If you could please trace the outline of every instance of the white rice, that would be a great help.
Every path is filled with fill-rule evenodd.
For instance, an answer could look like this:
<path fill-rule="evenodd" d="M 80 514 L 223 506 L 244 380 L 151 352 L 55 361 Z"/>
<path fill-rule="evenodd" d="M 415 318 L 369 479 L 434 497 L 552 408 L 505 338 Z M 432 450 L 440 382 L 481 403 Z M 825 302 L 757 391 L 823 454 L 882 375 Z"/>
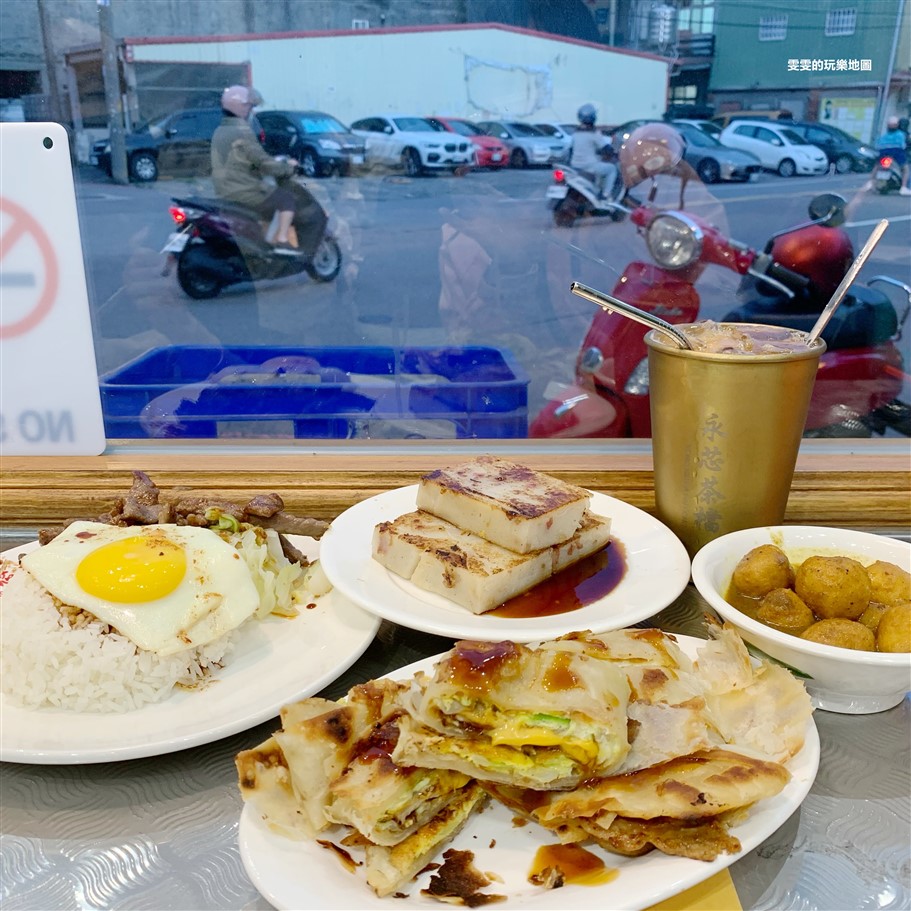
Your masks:
<path fill-rule="evenodd" d="M 124 712 L 166 699 L 176 687 L 204 686 L 230 652 L 237 629 L 200 648 L 166 657 L 136 647 L 132 642 L 103 623 L 92 620 L 74 629 L 56 608 L 52 597 L 24 569 L 17 569 L 0 591 L 0 689 L 10 701 L 27 708 L 55 707 L 80 712 Z"/>

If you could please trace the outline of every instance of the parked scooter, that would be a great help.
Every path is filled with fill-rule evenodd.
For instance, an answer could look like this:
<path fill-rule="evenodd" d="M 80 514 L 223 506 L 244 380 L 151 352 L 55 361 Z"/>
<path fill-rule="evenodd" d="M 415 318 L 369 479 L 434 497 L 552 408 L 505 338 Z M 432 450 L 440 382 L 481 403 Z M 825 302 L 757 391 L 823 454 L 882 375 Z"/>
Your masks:
<path fill-rule="evenodd" d="M 724 317 L 725 321 L 768 323 L 809 330 L 855 256 L 849 238 L 839 226 L 844 222 L 844 199 L 827 193 L 811 202 L 809 221 L 773 237 L 762 254 L 723 235 L 715 226 L 687 212 L 655 208 L 655 183 L 646 202 L 629 210 L 629 217 L 645 240 L 654 263 L 631 261 L 612 290 L 614 296 L 675 324 L 693 323 L 699 316 L 700 298 L 694 284 L 708 265 L 722 266 L 742 275 L 740 308 Z M 907 299 L 900 315 L 886 294 L 855 284 L 823 334 L 828 348 L 821 361 L 807 423 L 807 436 L 868 436 L 891 429 L 911 437 L 911 407 L 898 399 L 904 382 L 909 381 L 897 344 L 911 309 L 911 287 L 891 279 L 876 277 L 902 289 Z M 529 435 L 536 438 L 651 437 L 646 328 L 619 314 L 597 310 L 577 356 L 574 381 L 548 402 L 531 423 Z"/>
<path fill-rule="evenodd" d="M 900 192 L 902 185 L 902 168 L 895 155 L 896 150 L 887 149 L 880 151 L 880 156 L 873 175 L 872 186 L 875 191 L 883 195 L 894 192 Z"/>
<path fill-rule="evenodd" d="M 548 187 L 545 196 L 552 210 L 555 224 L 560 227 L 570 227 L 579 219 L 585 217 L 606 217 L 613 221 L 620 221 L 626 216 L 627 210 L 619 201 L 613 201 L 622 195 L 619 177 L 613 188 L 609 188 L 608 198 L 601 198 L 593 175 L 586 171 L 575 169 L 567 165 L 553 170 L 554 182 Z"/>
<path fill-rule="evenodd" d="M 169 255 L 162 274 L 168 274 L 176 263 L 178 283 L 185 293 L 195 299 L 215 298 L 227 286 L 265 279 L 276 279 L 305 272 L 317 282 L 333 281 L 341 269 L 341 251 L 336 240 L 327 230 L 328 215 L 314 196 L 301 184 L 291 181 L 287 185 L 298 199 L 292 234 L 296 239 L 297 253 L 277 252 L 267 238 L 270 227 L 255 210 L 221 199 L 196 197 L 174 198 L 169 211 L 179 230 L 171 235 L 161 252 Z"/>

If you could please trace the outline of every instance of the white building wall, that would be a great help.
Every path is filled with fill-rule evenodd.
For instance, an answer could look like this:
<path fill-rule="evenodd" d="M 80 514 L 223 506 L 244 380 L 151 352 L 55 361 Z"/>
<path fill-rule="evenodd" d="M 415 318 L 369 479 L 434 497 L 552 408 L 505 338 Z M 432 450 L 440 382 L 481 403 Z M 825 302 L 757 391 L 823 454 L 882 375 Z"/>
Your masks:
<path fill-rule="evenodd" d="M 266 99 L 263 108 L 314 108 L 330 112 L 346 123 L 368 115 L 390 112 L 460 116 L 475 119 L 498 117 L 526 120 L 574 121 L 578 106 L 587 101 L 596 104 L 601 124 L 615 124 L 638 117 L 660 117 L 666 106 L 668 61 L 500 28 L 471 28 L 273 38 L 251 37 L 240 40 L 130 45 L 133 61 L 210 62 L 246 62 L 250 65 L 253 83 Z"/>

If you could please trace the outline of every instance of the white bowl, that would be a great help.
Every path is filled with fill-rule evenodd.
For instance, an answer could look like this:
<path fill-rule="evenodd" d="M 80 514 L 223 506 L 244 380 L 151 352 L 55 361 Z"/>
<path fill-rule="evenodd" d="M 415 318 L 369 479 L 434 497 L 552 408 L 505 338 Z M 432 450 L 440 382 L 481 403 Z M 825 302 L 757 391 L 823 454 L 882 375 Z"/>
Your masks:
<path fill-rule="evenodd" d="M 911 689 L 911 654 L 867 652 L 815 643 L 774 629 L 744 614 L 726 602 L 723 596 L 727 590 L 736 564 L 752 548 L 766 544 L 778 545 L 796 565 L 813 554 L 850 556 L 865 565 L 884 559 L 911 572 L 911 545 L 889 537 L 843 529 L 808 526 L 769 526 L 742 530 L 727 534 L 705 545 L 695 555 L 692 566 L 692 579 L 699 593 L 722 618 L 735 626 L 744 640 L 770 657 L 805 675 L 805 684 L 815 707 L 833 712 L 862 714 L 883 711 L 900 703 Z"/>

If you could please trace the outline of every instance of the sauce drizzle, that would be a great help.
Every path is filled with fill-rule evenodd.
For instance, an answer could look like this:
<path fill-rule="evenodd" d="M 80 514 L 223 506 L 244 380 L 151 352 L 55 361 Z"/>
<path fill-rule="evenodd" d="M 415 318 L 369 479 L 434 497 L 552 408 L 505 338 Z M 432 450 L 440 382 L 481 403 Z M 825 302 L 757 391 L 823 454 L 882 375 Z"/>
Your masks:
<path fill-rule="evenodd" d="M 524 593 L 487 612 L 487 615 L 512 618 L 530 618 L 556 615 L 580 609 L 604 597 L 616 588 L 626 573 L 627 567 L 626 551 L 622 543 L 612 537 L 610 543 L 604 548 L 568 567 Z"/>

